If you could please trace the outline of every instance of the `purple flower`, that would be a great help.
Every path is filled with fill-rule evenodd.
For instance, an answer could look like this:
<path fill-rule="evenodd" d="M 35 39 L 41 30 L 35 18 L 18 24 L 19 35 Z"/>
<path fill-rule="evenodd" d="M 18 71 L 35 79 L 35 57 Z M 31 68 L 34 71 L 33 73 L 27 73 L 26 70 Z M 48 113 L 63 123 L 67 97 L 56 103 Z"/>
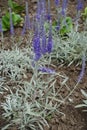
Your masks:
<path fill-rule="evenodd" d="M 26 0 L 26 14 L 24 24 L 23 29 L 21 35 L 24 35 L 26 31 L 26 30 L 30 29 L 30 20 L 28 12 L 28 2 Z"/>
<path fill-rule="evenodd" d="M 58 32 L 60 29 L 60 18 L 58 18 L 56 29 Z"/>
<path fill-rule="evenodd" d="M 14 28 L 13 24 L 12 15 L 11 8 L 9 8 L 10 18 L 10 32 L 13 36 L 14 34 Z"/>
<path fill-rule="evenodd" d="M 47 48 L 46 43 L 46 38 L 45 29 L 43 29 L 42 36 L 42 43 L 41 50 L 42 54 L 46 54 L 47 50 L 46 46 Z"/>
<path fill-rule="evenodd" d="M 67 5 L 68 1 L 69 0 L 63 0 L 62 7 L 62 15 L 65 16 L 65 15 L 66 11 L 65 13 Z"/>
<path fill-rule="evenodd" d="M 81 0 L 78 0 L 77 7 L 77 11 L 81 10 L 83 8 L 83 4 Z"/>
<path fill-rule="evenodd" d="M 51 20 L 51 16 L 49 12 L 47 15 L 47 20 L 50 21 Z"/>
<path fill-rule="evenodd" d="M 60 29 L 60 25 L 57 25 L 56 28 L 57 31 L 61 30 Z"/>
<path fill-rule="evenodd" d="M 3 32 L 2 25 L 2 20 L 0 18 L 0 32 L 2 33 Z"/>
<path fill-rule="evenodd" d="M 39 22 L 41 21 L 41 19 L 45 20 L 46 18 L 46 1 L 44 0 L 38 0 L 37 6 L 36 17 L 36 21 Z"/>
<path fill-rule="evenodd" d="M 55 0 L 55 5 L 58 6 L 60 1 L 61 0 Z"/>
<path fill-rule="evenodd" d="M 52 26 L 50 22 L 50 24 L 49 33 L 47 46 L 47 52 L 50 53 L 51 53 L 53 46 L 52 33 Z"/>
<path fill-rule="evenodd" d="M 30 20 L 28 10 L 28 2 L 26 0 L 26 29 L 30 29 Z"/>
<path fill-rule="evenodd" d="M 46 12 L 46 2 L 47 1 L 43 0 L 41 2 L 41 10 L 42 14 L 44 14 L 45 16 Z"/>
<path fill-rule="evenodd" d="M 45 67 L 41 67 L 37 70 L 48 73 L 49 74 L 55 74 L 55 70 L 50 69 L 50 68 Z"/>
<path fill-rule="evenodd" d="M 40 59 L 41 55 L 41 49 L 40 42 L 40 38 L 39 34 L 35 34 L 33 40 L 33 45 L 35 56 L 34 60 L 37 61 Z"/>
<path fill-rule="evenodd" d="M 48 11 L 47 18 L 49 22 L 51 19 L 51 11 L 50 4 L 50 0 L 48 0 Z"/>
<path fill-rule="evenodd" d="M 52 38 L 53 37 L 49 37 L 48 40 L 47 48 L 47 52 L 50 53 L 52 52 L 52 45 L 53 47 L 52 43 L 53 45 Z"/>
<path fill-rule="evenodd" d="M 85 60 L 86 62 L 85 56 L 85 54 L 82 59 L 82 68 L 80 74 L 78 78 L 78 83 L 81 81 L 85 72 L 85 67 L 86 65 Z"/>
<path fill-rule="evenodd" d="M 41 16 L 41 9 L 42 11 L 41 6 L 41 1 L 38 0 L 37 5 L 37 9 L 36 16 L 36 20 L 39 21 Z"/>
<path fill-rule="evenodd" d="M 39 27 L 40 37 L 42 37 L 44 28 L 44 20 L 45 22 L 44 17 L 42 14 L 39 22 Z"/>

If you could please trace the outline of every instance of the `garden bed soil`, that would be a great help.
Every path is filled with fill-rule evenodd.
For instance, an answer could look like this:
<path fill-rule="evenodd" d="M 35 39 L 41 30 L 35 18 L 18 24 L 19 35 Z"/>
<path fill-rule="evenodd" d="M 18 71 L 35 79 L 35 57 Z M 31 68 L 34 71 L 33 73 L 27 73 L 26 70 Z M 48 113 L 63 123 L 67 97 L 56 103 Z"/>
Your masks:
<path fill-rule="evenodd" d="M 65 114 L 65 116 L 59 113 L 55 115 L 54 114 L 52 119 L 48 121 L 50 126 L 50 128 L 45 127 L 44 130 L 87 130 L 87 113 L 83 113 L 81 107 L 80 109 L 76 109 L 75 106 L 76 105 L 80 103 L 82 103 L 83 95 L 82 95 L 80 90 L 83 89 L 87 92 L 87 66 L 85 72 L 83 79 L 74 92 L 70 97 L 70 100 L 67 100 L 66 103 L 61 105 L 59 110 Z M 60 67 L 59 68 L 56 62 L 56 71 L 61 71 L 68 75 L 69 79 L 68 85 L 71 87 L 72 85 L 73 87 L 76 82 L 81 69 L 81 66 L 75 66 L 75 64 L 69 67 L 66 66 Z M 75 17 L 76 12 L 72 11 L 75 10 L 76 6 L 76 0 L 69 0 L 68 9 L 68 13 L 71 17 Z M 8 122 L 2 118 L 2 115 L 3 111 L 0 107 L 0 129 L 2 129 Z M 35 1 L 33 0 L 29 0 L 29 4 L 31 16 L 35 11 L 36 7 L 36 3 L 32 3 Z M 7 0 L 1 0 L 0 3 L 0 8 L 4 8 L 7 7 Z M 8 44 L 9 46 L 6 46 L 6 49 L 10 48 L 10 45 L 12 45 L 8 42 L 9 40 L 9 36 L 10 38 L 8 31 L 5 35 L 5 38 L 9 44 Z M 2 102 L 4 101 L 4 97 L 6 94 L 5 92 L 4 95 L 0 95 L 0 102 Z M 8 129 L 9 130 L 18 130 L 17 126 L 15 126 Z M 17 35 L 21 33 L 20 32 L 21 28 L 17 28 L 16 31 Z M 52 7 L 53 13 L 55 13 L 54 4 L 51 5 L 53 5 Z M 64 90 L 60 92 L 62 95 L 65 94 L 66 91 Z M 84 1 L 84 5 L 87 5 L 87 1 L 85 0 Z M 30 130 L 28 129 L 26 128 L 26 130 Z M 21 46 L 24 47 L 24 46 L 25 45 Z"/>

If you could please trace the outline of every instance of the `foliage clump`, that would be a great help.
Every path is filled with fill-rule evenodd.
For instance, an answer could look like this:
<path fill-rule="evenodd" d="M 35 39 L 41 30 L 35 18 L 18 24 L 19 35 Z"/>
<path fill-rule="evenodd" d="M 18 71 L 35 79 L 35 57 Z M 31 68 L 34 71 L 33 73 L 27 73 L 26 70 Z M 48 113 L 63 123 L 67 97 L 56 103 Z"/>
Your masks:
<path fill-rule="evenodd" d="M 0 31 L 2 38 L 2 47 L 0 50 L 0 72 L 2 77 L 0 77 L 0 93 L 3 94 L 4 90 L 4 85 L 8 94 L 6 95 L 5 100 L 1 105 L 4 110 L 3 117 L 7 119 L 9 123 L 3 128 L 4 130 L 17 124 L 18 129 L 24 130 L 28 129 L 35 130 L 39 130 L 37 129 L 43 130 L 46 125 L 49 127 L 48 122 L 49 117 L 52 118 L 53 114 L 58 113 L 65 114 L 59 111 L 60 105 L 66 101 L 76 88 L 79 83 L 82 79 L 85 71 L 85 67 L 87 59 L 87 31 L 85 30 L 81 32 L 78 31 L 79 23 L 78 21 L 79 17 L 79 13 L 82 8 L 82 3 L 78 1 L 76 20 L 74 24 L 72 18 L 67 16 L 67 1 L 63 0 L 62 8 L 58 11 L 59 6 L 59 2 L 55 1 L 57 11 L 58 19 L 53 22 L 52 19 L 50 4 L 50 0 L 48 0 L 48 5 L 46 9 L 46 0 L 38 0 L 37 11 L 35 15 L 33 20 L 33 24 L 31 24 L 30 19 L 28 12 L 28 3 L 26 0 L 26 9 L 25 20 L 22 32 L 19 41 L 16 45 L 12 44 L 14 46 L 10 49 L 6 50 L 3 46 L 4 37 L 3 36 L 3 20 L 5 23 L 8 18 L 10 22 L 8 27 L 6 24 L 6 31 L 10 26 L 10 31 L 12 32 L 13 27 L 17 24 L 21 17 L 15 13 L 11 12 L 11 9 L 15 11 L 19 7 L 16 3 L 9 0 L 10 14 L 8 13 L 0 19 Z M 57 73 L 55 69 L 54 60 L 58 63 L 63 64 L 67 64 L 69 66 L 76 61 L 78 65 L 82 62 L 82 69 L 80 75 L 76 84 L 72 89 L 66 84 L 69 78 L 66 74 L 58 72 Z M 27 47 L 21 49 L 18 47 L 19 42 L 22 43 L 23 38 L 25 38 L 27 43 Z M 29 35 L 28 39 L 24 37 L 27 31 L 33 30 L 33 38 Z M 68 92 L 66 95 L 62 95 L 60 91 L 63 89 Z M 15 41 L 15 35 L 11 35 L 11 40 Z M 81 106 L 87 106 L 87 101 L 84 100 L 85 105 Z M 87 97 L 84 91 L 81 92 Z M 15 19 L 15 24 L 13 23 Z M 29 77 L 30 73 L 32 75 Z M 57 86 L 57 82 L 59 82 L 58 84 Z"/>

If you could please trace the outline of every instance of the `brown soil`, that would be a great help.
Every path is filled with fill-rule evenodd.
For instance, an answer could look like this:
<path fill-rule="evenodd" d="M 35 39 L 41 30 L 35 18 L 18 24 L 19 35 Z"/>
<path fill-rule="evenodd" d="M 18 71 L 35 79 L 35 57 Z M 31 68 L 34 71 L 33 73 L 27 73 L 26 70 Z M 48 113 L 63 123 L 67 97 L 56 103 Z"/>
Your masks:
<path fill-rule="evenodd" d="M 49 121 L 50 128 L 45 127 L 44 130 L 87 130 L 87 113 L 83 113 L 82 110 L 83 109 L 76 109 L 75 106 L 76 105 L 80 103 L 82 103 L 82 99 L 84 98 L 80 91 L 82 89 L 84 89 L 87 93 L 87 66 L 86 69 L 85 74 L 82 81 L 74 92 L 69 98 L 71 99 L 69 101 L 68 99 L 66 103 L 61 105 L 60 110 L 62 112 L 66 115 L 65 116 L 60 114 L 53 115 L 53 118 L 50 120 Z M 68 74 L 69 80 L 68 84 L 71 88 L 76 82 L 76 81 L 81 69 L 81 66 L 79 66 L 75 67 L 75 65 L 69 66 L 71 67 L 66 67 L 64 66 L 60 68 L 56 63 L 56 70 L 59 71 L 64 72 L 67 76 Z M 68 13 L 72 18 L 75 17 L 76 12 L 74 11 L 76 6 L 76 0 L 69 0 L 68 9 Z M 31 2 L 35 0 L 29 0 L 30 9 L 29 12 L 31 15 L 32 18 L 32 13 L 33 15 L 36 9 L 36 2 Z M 7 124 L 7 121 L 2 118 L 2 115 L 3 111 L 4 110 L 0 109 L 0 129 Z M 5 39 L 8 44 L 5 45 L 6 50 L 7 49 L 10 48 L 11 44 L 11 40 L 9 40 L 9 33 L 6 33 L 5 35 Z M 0 8 L 5 10 L 5 9 L 7 6 L 7 0 L 1 0 L 0 4 Z M 2 102 L 4 100 L 4 96 L 8 93 L 4 93 L 3 98 L 1 94 L 0 97 L 0 101 Z M 15 126 L 8 129 L 9 130 L 18 130 L 17 126 Z M 21 28 L 17 28 L 16 34 L 18 35 L 19 34 L 20 36 L 20 32 Z M 54 5 L 52 2 L 52 8 L 54 14 L 55 12 Z M 61 92 L 62 95 L 66 93 L 65 92 L 67 91 L 63 90 Z M 87 5 L 87 0 L 84 0 L 84 5 Z M 25 45 L 24 43 L 22 47 L 26 46 Z M 28 129 L 26 128 L 26 130 L 30 130 Z M 24 4 L 23 2 L 22 4 Z M 9 43 L 10 41 L 10 45 Z M 53 3 L 53 0 L 52 1 Z"/>

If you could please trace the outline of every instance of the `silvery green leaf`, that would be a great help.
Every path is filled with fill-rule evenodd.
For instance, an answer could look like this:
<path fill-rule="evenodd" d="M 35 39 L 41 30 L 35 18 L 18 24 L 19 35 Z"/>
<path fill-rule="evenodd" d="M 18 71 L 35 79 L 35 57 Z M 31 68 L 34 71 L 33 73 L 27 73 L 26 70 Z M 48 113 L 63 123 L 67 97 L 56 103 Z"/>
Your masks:
<path fill-rule="evenodd" d="M 83 112 L 87 112 L 87 110 L 82 110 Z"/>
<path fill-rule="evenodd" d="M 39 125 L 40 130 L 44 130 L 41 124 L 38 122 L 38 127 Z"/>
<path fill-rule="evenodd" d="M 43 124 L 44 127 L 46 125 L 49 129 L 49 125 L 46 119 L 42 117 L 42 120 L 40 120 L 41 124 Z"/>
<path fill-rule="evenodd" d="M 87 105 L 87 100 L 83 100 L 83 103 Z"/>
<path fill-rule="evenodd" d="M 81 89 L 82 94 L 86 97 L 84 98 L 87 98 L 87 93 L 83 90 Z"/>
<path fill-rule="evenodd" d="M 8 124 L 4 127 L 0 129 L 3 130 L 7 130 L 10 125 L 11 127 L 11 124 Z"/>
<path fill-rule="evenodd" d="M 87 107 L 87 105 L 83 104 L 78 104 L 80 105 L 76 105 L 75 108 Z"/>
<path fill-rule="evenodd" d="M 67 82 L 69 78 L 67 77 L 66 77 L 61 84 L 62 85 L 63 85 Z"/>

